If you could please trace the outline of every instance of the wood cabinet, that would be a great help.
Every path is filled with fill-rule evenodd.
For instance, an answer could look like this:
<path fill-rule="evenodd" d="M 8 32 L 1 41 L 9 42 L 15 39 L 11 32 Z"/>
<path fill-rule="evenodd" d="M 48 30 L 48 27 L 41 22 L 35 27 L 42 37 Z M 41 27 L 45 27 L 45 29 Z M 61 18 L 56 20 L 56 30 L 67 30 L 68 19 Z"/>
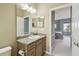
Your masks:
<path fill-rule="evenodd" d="M 42 39 L 42 46 L 43 56 L 45 54 L 46 50 L 46 37 L 45 37 L 43 38 Z"/>
<path fill-rule="evenodd" d="M 36 43 L 34 42 L 28 45 L 27 46 L 27 50 L 26 55 L 31 56 L 35 56 L 36 55 L 35 50 L 36 52 Z"/>
<path fill-rule="evenodd" d="M 35 42 L 31 42 L 33 43 L 27 45 L 26 50 L 27 48 L 27 51 L 31 50 L 36 47 L 36 43 Z"/>
<path fill-rule="evenodd" d="M 39 39 L 36 43 L 36 56 L 41 56 L 43 52 L 42 51 L 42 39 Z"/>
<path fill-rule="evenodd" d="M 36 55 L 35 50 L 36 52 L 35 48 L 33 48 L 25 53 L 27 53 L 27 56 L 35 56 Z"/>
<path fill-rule="evenodd" d="M 45 54 L 46 48 L 46 37 L 43 37 L 27 45 L 25 44 L 18 43 L 17 46 L 17 55 L 19 55 L 18 52 L 20 50 L 24 50 L 25 52 L 25 56 L 41 56 Z"/>

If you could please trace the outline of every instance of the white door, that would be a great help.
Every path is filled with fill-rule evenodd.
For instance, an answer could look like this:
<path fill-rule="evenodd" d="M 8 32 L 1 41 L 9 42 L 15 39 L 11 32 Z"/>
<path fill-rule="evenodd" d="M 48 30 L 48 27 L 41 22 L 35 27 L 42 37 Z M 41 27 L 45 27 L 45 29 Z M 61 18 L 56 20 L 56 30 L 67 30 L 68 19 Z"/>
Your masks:
<path fill-rule="evenodd" d="M 72 55 L 75 56 L 79 56 L 79 4 L 72 4 Z"/>
<path fill-rule="evenodd" d="M 51 18 L 52 16 L 51 21 L 51 52 L 53 55 L 53 52 L 55 48 L 55 11 L 52 11 L 51 14 Z"/>

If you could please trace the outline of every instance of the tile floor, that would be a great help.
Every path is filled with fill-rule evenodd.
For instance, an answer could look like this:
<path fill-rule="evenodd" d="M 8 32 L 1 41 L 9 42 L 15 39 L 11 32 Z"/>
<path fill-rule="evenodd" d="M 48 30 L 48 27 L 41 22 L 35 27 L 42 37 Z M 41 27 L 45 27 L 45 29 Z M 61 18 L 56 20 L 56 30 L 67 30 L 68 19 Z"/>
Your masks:
<path fill-rule="evenodd" d="M 64 36 L 63 40 L 59 39 L 56 40 L 56 45 L 52 55 L 57 56 L 71 56 L 72 52 L 72 49 L 70 47 L 70 37 L 66 36 Z"/>

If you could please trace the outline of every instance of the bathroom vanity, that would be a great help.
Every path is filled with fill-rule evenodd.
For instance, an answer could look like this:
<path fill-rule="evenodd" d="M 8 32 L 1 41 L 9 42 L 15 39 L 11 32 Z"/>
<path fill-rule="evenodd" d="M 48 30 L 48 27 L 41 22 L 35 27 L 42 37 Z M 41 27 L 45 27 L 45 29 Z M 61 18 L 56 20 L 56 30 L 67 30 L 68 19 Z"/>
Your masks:
<path fill-rule="evenodd" d="M 21 50 L 24 51 L 24 56 L 41 56 L 45 54 L 46 48 L 46 36 L 44 35 L 29 35 L 28 37 L 22 38 L 17 40 L 17 55 L 21 56 L 20 55 L 18 52 Z"/>

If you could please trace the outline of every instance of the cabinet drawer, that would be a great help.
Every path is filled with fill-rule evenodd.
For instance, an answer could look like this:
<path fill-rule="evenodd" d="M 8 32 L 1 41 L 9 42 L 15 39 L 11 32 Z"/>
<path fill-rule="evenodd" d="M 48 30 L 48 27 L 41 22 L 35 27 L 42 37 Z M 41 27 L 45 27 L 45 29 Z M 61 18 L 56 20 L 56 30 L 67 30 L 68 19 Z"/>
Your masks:
<path fill-rule="evenodd" d="M 28 57 L 29 56 L 35 56 L 35 48 L 32 49 L 27 52 Z"/>
<path fill-rule="evenodd" d="M 42 44 L 42 39 L 39 39 L 36 43 L 36 45 Z"/>
<path fill-rule="evenodd" d="M 35 42 L 32 43 L 28 45 L 27 46 L 27 50 L 31 50 L 31 49 L 35 48 Z"/>
<path fill-rule="evenodd" d="M 41 56 L 43 52 L 42 51 L 42 44 L 38 44 L 36 47 L 36 56 Z"/>
<path fill-rule="evenodd" d="M 44 40 L 43 45 L 46 45 L 46 41 L 45 42 Z"/>
<path fill-rule="evenodd" d="M 44 40 L 42 41 L 46 41 L 46 37 L 42 38 Z"/>

